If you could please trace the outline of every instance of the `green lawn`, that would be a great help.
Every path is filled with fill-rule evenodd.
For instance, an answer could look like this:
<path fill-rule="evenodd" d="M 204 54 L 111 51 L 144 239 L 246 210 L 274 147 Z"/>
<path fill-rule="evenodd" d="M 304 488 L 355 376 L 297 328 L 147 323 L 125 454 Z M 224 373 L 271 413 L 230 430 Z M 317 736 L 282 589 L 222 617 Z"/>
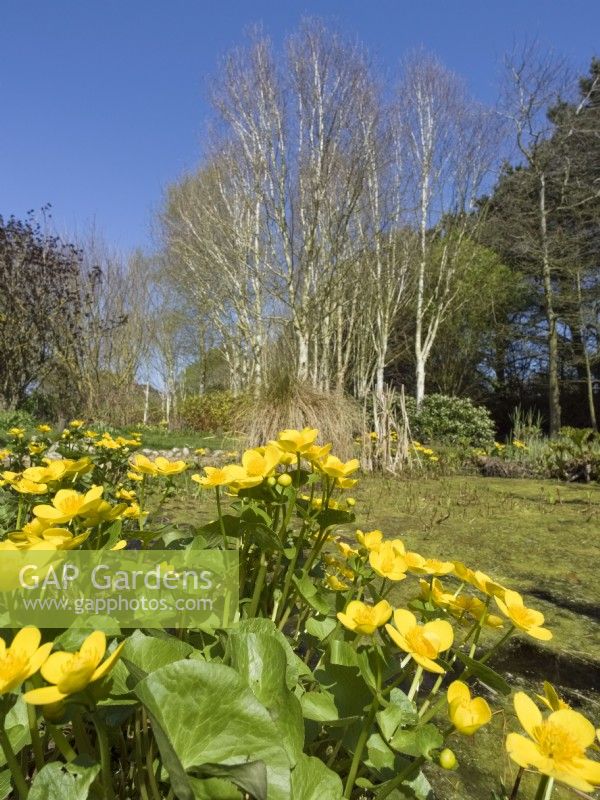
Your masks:
<path fill-rule="evenodd" d="M 468 477 L 403 479 L 364 476 L 355 490 L 357 523 L 346 531 L 349 539 L 354 539 L 354 528 L 381 528 L 388 537 L 401 537 L 409 547 L 424 555 L 461 560 L 490 574 L 513 589 L 519 590 L 531 605 L 543 611 L 554 634 L 554 640 L 544 645 L 527 638 L 516 637 L 497 666 L 508 672 L 510 683 L 531 693 L 540 692 L 543 679 L 550 679 L 570 702 L 600 726 L 600 593 L 597 582 L 600 563 L 600 485 L 563 484 L 538 480 L 514 480 Z M 439 800 L 489 800 L 500 779 L 510 787 L 516 771 L 504 752 L 503 741 L 507 730 L 519 730 L 510 702 L 492 694 L 488 696 L 496 712 L 492 724 L 472 738 L 457 737 L 453 745 L 461 764 L 456 772 L 441 773 L 436 769 L 431 776 Z M 173 498 L 165 514 L 171 520 L 199 523 L 215 516 L 212 496 L 206 492 L 199 499 Z M 532 800 L 537 782 L 526 774 L 519 795 L 520 800 Z M 552 797 L 561 800 L 577 797 L 572 793 L 558 788 Z M 396 601 L 402 602 L 403 584 L 399 584 Z"/>

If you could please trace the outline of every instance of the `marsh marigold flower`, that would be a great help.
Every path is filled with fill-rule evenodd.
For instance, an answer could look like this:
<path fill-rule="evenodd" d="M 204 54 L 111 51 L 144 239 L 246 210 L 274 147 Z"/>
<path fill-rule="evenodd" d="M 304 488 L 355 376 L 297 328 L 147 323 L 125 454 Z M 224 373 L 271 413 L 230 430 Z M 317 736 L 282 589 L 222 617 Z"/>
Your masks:
<path fill-rule="evenodd" d="M 243 481 L 247 476 L 246 472 L 242 466 L 231 464 L 221 468 L 209 467 L 204 467 L 205 476 L 196 474 L 192 475 L 191 479 L 202 487 L 211 488 L 229 486 L 239 481 Z"/>
<path fill-rule="evenodd" d="M 581 714 L 571 709 L 562 709 L 552 712 L 545 720 L 535 703 L 523 692 L 518 692 L 514 698 L 514 705 L 517 716 L 527 736 L 516 733 L 509 733 L 506 740 L 506 748 L 510 758 L 521 767 L 535 769 L 542 774 L 547 775 L 580 791 L 589 792 L 600 784 L 600 763 L 586 758 L 586 749 L 593 744 L 595 737 L 595 727 Z"/>
<path fill-rule="evenodd" d="M 25 693 L 24 698 L 27 703 L 38 705 L 45 705 L 60 702 L 68 696 L 82 691 L 107 675 L 118 659 L 125 643 L 121 643 L 107 659 L 103 660 L 106 650 L 106 635 L 100 631 L 95 631 L 86 638 L 79 651 L 73 653 L 61 651 L 53 653 L 42 666 L 41 673 L 50 686 L 31 690 Z"/>
<path fill-rule="evenodd" d="M 405 579 L 408 567 L 403 555 L 394 545 L 393 541 L 382 542 L 380 547 L 369 552 L 369 562 L 371 567 L 376 573 L 382 577 L 392 581 L 399 581 Z"/>
<path fill-rule="evenodd" d="M 545 619 L 543 614 L 536 610 L 528 608 L 524 605 L 523 599 L 519 593 L 511 590 L 505 590 L 504 597 L 503 601 L 499 597 L 495 597 L 496 604 L 502 613 L 509 619 L 512 624 L 532 637 L 539 640 L 546 641 L 552 639 L 552 635 L 551 631 L 543 627 Z"/>
<path fill-rule="evenodd" d="M 319 433 L 317 429 L 305 428 L 301 430 L 287 429 L 280 432 L 276 443 L 282 450 L 293 454 L 306 452 L 312 447 Z"/>
<path fill-rule="evenodd" d="M 490 708 L 485 699 L 480 697 L 472 698 L 469 687 L 461 681 L 457 680 L 450 684 L 447 691 L 447 698 L 449 706 L 449 717 L 456 730 L 465 735 L 472 735 L 484 725 L 490 722 L 492 716 Z"/>
<path fill-rule="evenodd" d="M 364 532 L 360 529 L 356 531 L 356 537 L 359 543 L 367 550 L 374 550 L 379 548 L 383 540 L 383 535 L 382 531 L 377 529 L 368 532 Z"/>
<path fill-rule="evenodd" d="M 349 603 L 344 612 L 338 612 L 337 617 L 344 626 L 353 632 L 366 635 L 371 635 L 375 632 L 377 628 L 382 627 L 390 618 L 392 614 L 392 609 L 388 601 L 382 600 L 374 606 L 369 605 L 358 600 L 354 600 Z"/>
<path fill-rule="evenodd" d="M 423 625 L 419 625 L 413 613 L 405 609 L 397 609 L 393 615 L 394 626 L 387 624 L 386 629 L 390 637 L 398 647 L 408 654 L 424 669 L 428 671 L 442 674 L 446 671 L 435 661 L 441 653 L 445 652 L 452 646 L 454 639 L 453 627 L 447 621 L 439 619 L 428 622 Z"/>
<path fill-rule="evenodd" d="M 49 643 L 40 646 L 41 636 L 40 631 L 31 625 L 20 630 L 15 636 L 10 646 L 6 646 L 4 639 L 0 638 L 0 695 L 10 692 L 39 670 L 50 654 L 53 644 Z"/>
<path fill-rule="evenodd" d="M 94 486 L 84 494 L 70 489 L 60 489 L 51 501 L 51 505 L 38 505 L 33 508 L 34 515 L 43 521 L 57 525 L 68 522 L 74 518 L 93 511 L 101 502 L 101 496 L 103 492 L 103 486 Z"/>

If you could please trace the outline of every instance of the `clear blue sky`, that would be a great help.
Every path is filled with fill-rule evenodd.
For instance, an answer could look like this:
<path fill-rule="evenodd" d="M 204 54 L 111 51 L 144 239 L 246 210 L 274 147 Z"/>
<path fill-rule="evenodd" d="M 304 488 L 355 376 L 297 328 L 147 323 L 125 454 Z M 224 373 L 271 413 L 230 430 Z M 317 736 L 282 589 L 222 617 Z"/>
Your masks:
<path fill-rule="evenodd" d="M 19 214 L 51 201 L 56 225 L 62 231 L 82 230 L 93 220 L 108 241 L 121 248 L 151 245 L 151 215 L 160 204 L 163 187 L 198 161 L 206 109 L 203 93 L 222 53 L 242 39 L 245 28 L 258 21 L 278 43 L 306 13 L 336 21 L 343 30 L 358 36 L 380 60 L 392 68 L 407 50 L 422 45 L 434 52 L 447 66 L 464 75 L 478 98 L 492 100 L 500 56 L 525 34 L 566 55 L 580 71 L 585 71 L 592 55 L 600 52 L 600 3 L 595 0 L 328 0 L 61 0 L 1 0 L 0 9 L 0 214 Z"/>

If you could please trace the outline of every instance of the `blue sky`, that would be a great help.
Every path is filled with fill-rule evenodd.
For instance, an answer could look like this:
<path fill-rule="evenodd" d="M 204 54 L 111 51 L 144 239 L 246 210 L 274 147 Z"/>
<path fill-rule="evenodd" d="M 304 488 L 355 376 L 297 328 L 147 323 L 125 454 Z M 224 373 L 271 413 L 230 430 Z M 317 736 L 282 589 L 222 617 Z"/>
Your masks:
<path fill-rule="evenodd" d="M 336 21 L 343 30 L 358 36 L 385 65 L 392 69 L 406 51 L 421 45 L 434 52 L 447 66 L 463 75 L 480 100 L 493 100 L 500 56 L 526 35 L 565 55 L 583 73 L 595 51 L 599 55 L 600 3 L 590 0 L 487 0 L 305 0 L 301 2 L 281 0 L 2 0 L 0 28 L 0 215 L 21 214 L 52 202 L 55 224 L 61 232 L 83 231 L 92 221 L 108 241 L 121 249 L 152 246 L 152 215 L 160 205 L 164 186 L 198 161 L 206 115 L 205 89 L 222 53 L 242 39 L 246 27 L 259 21 L 277 43 L 308 13 Z"/>

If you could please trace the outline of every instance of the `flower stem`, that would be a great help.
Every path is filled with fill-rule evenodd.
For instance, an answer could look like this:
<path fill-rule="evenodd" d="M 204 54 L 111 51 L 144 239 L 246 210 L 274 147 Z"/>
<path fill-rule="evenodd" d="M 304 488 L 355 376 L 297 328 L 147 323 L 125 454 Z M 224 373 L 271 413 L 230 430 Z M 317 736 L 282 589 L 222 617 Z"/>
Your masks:
<path fill-rule="evenodd" d="M 416 670 L 413 680 L 408 693 L 408 699 L 412 701 L 415 695 L 418 690 L 419 685 L 423 672 L 423 668 L 419 665 Z"/>
<path fill-rule="evenodd" d="M 216 495 L 216 502 L 221 532 L 222 533 L 224 550 L 228 550 L 228 542 L 223 519 L 220 492 L 220 487 L 216 485 L 215 489 Z"/>
<path fill-rule="evenodd" d="M 426 760 L 424 756 L 420 756 L 416 760 L 412 762 L 402 771 L 392 779 L 384 786 L 380 790 L 376 791 L 376 800 L 383 800 L 387 797 L 404 782 L 408 779 L 410 779 Z"/>
<path fill-rule="evenodd" d="M 94 714 L 93 721 L 97 732 L 99 747 L 102 772 L 102 778 L 105 800 L 114 800 L 114 790 L 112 780 L 111 762 L 110 747 L 106 728 L 103 722 L 98 719 Z"/>
<path fill-rule="evenodd" d="M 350 798 L 359 769 L 364 749 L 370 733 L 378 707 L 378 700 L 376 696 L 372 703 L 368 714 L 365 720 L 357 742 L 356 748 L 352 760 L 350 770 L 348 774 L 344 790 L 343 798 Z"/>
<path fill-rule="evenodd" d="M 554 784 L 554 778 L 546 775 L 542 775 L 539 783 L 537 791 L 535 796 L 535 800 L 548 800 L 551 796 L 553 790 Z"/>
<path fill-rule="evenodd" d="M 48 724 L 48 729 L 54 741 L 57 748 L 68 762 L 75 760 L 77 758 L 77 754 L 70 744 L 63 732 L 60 728 L 51 724 Z"/>
<path fill-rule="evenodd" d="M 0 746 L 3 752 L 11 773 L 14 784 L 20 800 L 26 800 L 28 793 L 28 788 L 20 765 L 11 746 L 10 741 L 4 726 L 4 720 L 1 721 L 0 728 Z"/>
<path fill-rule="evenodd" d="M 36 707 L 30 704 L 27 704 L 27 708 L 28 722 L 32 746 L 36 768 L 39 772 L 44 765 L 44 759 L 42 743 L 39 734 L 39 732 Z"/>

